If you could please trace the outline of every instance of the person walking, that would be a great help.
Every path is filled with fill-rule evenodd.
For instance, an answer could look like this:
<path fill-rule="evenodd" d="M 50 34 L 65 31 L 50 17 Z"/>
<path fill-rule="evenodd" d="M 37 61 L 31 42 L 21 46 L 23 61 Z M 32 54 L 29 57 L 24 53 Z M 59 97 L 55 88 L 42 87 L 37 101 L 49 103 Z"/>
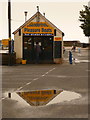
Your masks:
<path fill-rule="evenodd" d="M 78 52 L 81 53 L 81 50 L 79 46 L 78 48 Z"/>
<path fill-rule="evenodd" d="M 38 42 L 36 42 L 35 52 L 36 54 L 36 63 L 39 63 L 40 59 L 40 56 L 41 50 L 40 46 Z"/>

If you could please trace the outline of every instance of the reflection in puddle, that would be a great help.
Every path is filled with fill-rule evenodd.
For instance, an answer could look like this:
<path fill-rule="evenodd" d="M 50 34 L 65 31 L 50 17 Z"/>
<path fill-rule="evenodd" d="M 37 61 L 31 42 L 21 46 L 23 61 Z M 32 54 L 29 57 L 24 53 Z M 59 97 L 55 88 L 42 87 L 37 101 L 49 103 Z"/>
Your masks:
<path fill-rule="evenodd" d="M 18 95 L 22 97 L 26 102 L 27 100 L 27 104 L 28 103 L 32 106 L 39 106 L 46 105 L 48 103 L 59 94 L 64 90 L 36 90 L 36 91 L 22 92 L 17 92 Z"/>
<path fill-rule="evenodd" d="M 79 94 L 74 92 L 68 91 L 54 90 L 46 90 L 47 91 L 46 94 L 44 89 L 43 91 L 42 89 L 43 97 L 39 94 L 41 94 L 41 89 L 40 91 L 36 91 L 37 92 L 35 93 L 35 91 L 25 92 L 21 92 L 21 93 L 19 91 L 18 95 L 17 93 L 12 93 L 12 97 L 10 99 L 17 101 L 19 105 L 24 106 L 28 106 L 26 105 L 30 106 L 28 105 L 35 106 L 39 106 L 46 105 L 55 104 L 63 102 L 67 102 L 73 100 L 78 99 L 82 96 Z M 19 94 L 21 94 L 23 94 L 23 95 L 26 94 L 24 97 L 20 97 L 23 96 Z M 37 94 L 38 92 L 38 95 L 35 95 Z"/>
<path fill-rule="evenodd" d="M 46 105 L 54 104 L 62 102 L 69 101 L 80 98 L 81 96 L 81 95 L 75 92 L 67 91 L 63 91 L 62 93 L 57 96 Z"/>

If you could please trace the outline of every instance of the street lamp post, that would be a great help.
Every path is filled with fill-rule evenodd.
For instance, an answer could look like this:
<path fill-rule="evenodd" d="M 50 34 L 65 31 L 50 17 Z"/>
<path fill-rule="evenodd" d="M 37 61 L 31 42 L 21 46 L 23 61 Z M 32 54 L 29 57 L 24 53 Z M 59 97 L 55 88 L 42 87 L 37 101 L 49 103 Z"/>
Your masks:
<path fill-rule="evenodd" d="M 10 0 L 8 0 L 8 32 L 9 42 L 11 42 L 11 5 Z M 9 44 L 9 53 L 11 53 L 11 44 Z"/>
<path fill-rule="evenodd" d="M 11 67 L 12 63 L 11 58 L 12 60 L 11 55 L 11 4 L 10 0 L 8 0 L 8 31 L 9 43 L 9 61 L 8 62 L 10 63 L 8 63 Z"/>

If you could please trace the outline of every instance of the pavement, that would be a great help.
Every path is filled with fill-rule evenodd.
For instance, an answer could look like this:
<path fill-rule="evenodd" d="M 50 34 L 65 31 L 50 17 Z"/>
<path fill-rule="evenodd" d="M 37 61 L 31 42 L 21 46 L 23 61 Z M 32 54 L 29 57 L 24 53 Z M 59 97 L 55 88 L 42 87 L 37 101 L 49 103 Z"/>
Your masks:
<path fill-rule="evenodd" d="M 64 56 L 64 60 L 63 64 L 29 64 L 25 65 L 7 66 L 0 66 L 0 67 L 2 70 L 2 80 L 0 83 L 2 82 L 2 98 L 0 95 L 0 99 L 2 107 L 2 118 L 88 118 L 88 72 L 90 71 L 88 68 L 88 64 L 90 61 L 88 60 L 90 51 L 84 49 L 83 48 L 79 54 L 77 49 L 76 52 L 73 52 L 73 56 L 76 58 L 75 63 L 71 64 L 69 64 L 68 57 L 68 53 L 69 49 L 67 47 Z M 16 100 L 14 97 L 8 98 L 8 93 L 12 93 L 13 96 L 17 91 L 22 92 L 33 90 L 41 90 L 43 89 L 62 89 L 66 91 L 70 91 L 75 92 L 81 95 L 81 97 L 77 99 L 74 99 L 70 101 L 59 102 L 55 104 L 40 106 L 36 107 L 31 106 L 25 102 L 24 102 L 21 100 Z M 68 97 L 67 95 L 67 99 L 68 101 Z"/>

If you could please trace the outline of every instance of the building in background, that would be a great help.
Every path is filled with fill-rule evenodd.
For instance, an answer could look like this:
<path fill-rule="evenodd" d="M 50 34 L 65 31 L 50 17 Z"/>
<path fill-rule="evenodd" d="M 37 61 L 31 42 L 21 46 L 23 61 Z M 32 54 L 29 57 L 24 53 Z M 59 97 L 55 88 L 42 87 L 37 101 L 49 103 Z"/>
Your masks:
<path fill-rule="evenodd" d="M 36 42 L 38 42 L 41 48 L 40 61 L 42 63 L 46 62 L 49 63 L 53 63 L 51 62 L 57 63 L 61 63 L 63 58 L 63 39 L 64 33 L 59 29 L 52 23 L 47 19 L 46 20 L 45 13 L 43 16 L 38 10 L 35 14 L 21 26 L 16 30 L 13 32 L 14 36 L 14 50 L 16 53 L 16 59 L 22 59 L 27 61 L 27 63 L 35 63 L 35 57 L 36 55 L 35 50 Z"/>
<path fill-rule="evenodd" d="M 69 41 L 63 41 L 63 45 L 68 47 L 72 47 L 70 46 L 76 45 L 77 47 L 81 45 L 80 41 L 78 40 L 72 40 L 74 41 L 67 40 Z"/>

